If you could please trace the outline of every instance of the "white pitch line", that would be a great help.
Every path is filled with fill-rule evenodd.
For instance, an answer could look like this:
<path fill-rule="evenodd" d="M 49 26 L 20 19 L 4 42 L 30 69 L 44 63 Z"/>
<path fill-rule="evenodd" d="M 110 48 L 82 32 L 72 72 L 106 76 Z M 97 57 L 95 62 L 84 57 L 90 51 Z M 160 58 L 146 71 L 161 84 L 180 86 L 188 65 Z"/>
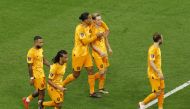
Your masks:
<path fill-rule="evenodd" d="M 164 98 L 166 98 L 175 93 L 181 90 L 190 85 L 190 80 L 181 85 L 170 91 L 164 95 Z M 145 109 L 150 107 L 158 102 L 158 100 L 156 99 L 152 101 L 145 106 Z"/>

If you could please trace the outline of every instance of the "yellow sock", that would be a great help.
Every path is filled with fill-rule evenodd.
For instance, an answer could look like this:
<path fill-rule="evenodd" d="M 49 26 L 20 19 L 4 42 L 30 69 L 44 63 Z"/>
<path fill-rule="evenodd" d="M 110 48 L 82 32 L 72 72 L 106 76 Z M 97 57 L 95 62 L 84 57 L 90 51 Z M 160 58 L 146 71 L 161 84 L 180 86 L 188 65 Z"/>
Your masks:
<path fill-rule="evenodd" d="M 90 89 L 90 94 L 93 94 L 94 92 L 95 80 L 95 76 L 93 75 L 88 75 L 88 81 Z"/>
<path fill-rule="evenodd" d="M 65 86 L 71 82 L 71 81 L 75 80 L 75 76 L 74 78 L 73 74 L 69 74 L 63 82 L 63 86 Z"/>
<path fill-rule="evenodd" d="M 43 106 L 48 107 L 52 107 L 56 105 L 54 101 L 45 101 L 47 102 L 43 102 Z"/>
<path fill-rule="evenodd" d="M 29 101 L 33 100 L 34 97 L 31 95 L 33 94 L 30 95 L 26 98 L 30 100 Z"/>
<path fill-rule="evenodd" d="M 163 109 L 164 96 L 164 91 L 162 91 L 158 97 L 158 105 L 159 109 Z"/>
<path fill-rule="evenodd" d="M 104 75 L 100 75 L 99 82 L 99 89 L 103 89 L 104 88 L 105 80 L 105 76 Z"/>
<path fill-rule="evenodd" d="M 156 98 L 156 94 L 154 93 L 152 93 L 146 97 L 143 102 L 145 104 L 146 104 Z"/>
<path fill-rule="evenodd" d="M 98 71 L 95 75 L 95 80 L 99 79 L 100 77 L 100 75 Z"/>

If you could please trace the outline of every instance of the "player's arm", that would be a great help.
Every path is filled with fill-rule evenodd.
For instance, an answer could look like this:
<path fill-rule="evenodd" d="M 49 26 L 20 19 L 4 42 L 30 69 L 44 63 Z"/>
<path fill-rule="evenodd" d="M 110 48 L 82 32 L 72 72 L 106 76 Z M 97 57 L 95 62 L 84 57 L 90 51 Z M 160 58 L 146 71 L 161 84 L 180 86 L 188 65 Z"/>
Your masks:
<path fill-rule="evenodd" d="M 109 53 L 110 54 L 114 53 L 113 52 L 110 45 L 108 37 L 110 33 L 109 27 L 107 26 L 105 22 L 102 21 L 102 24 L 103 28 L 107 31 L 104 32 L 105 42 L 106 47 Z"/>
<path fill-rule="evenodd" d="M 107 35 L 105 38 L 105 42 L 107 50 L 108 50 L 109 54 L 112 54 L 113 52 L 110 45 Z"/>
<path fill-rule="evenodd" d="M 85 45 L 89 44 L 89 43 L 93 42 L 97 37 L 96 35 L 92 35 L 92 37 L 87 37 L 87 36 L 86 37 L 84 33 L 80 33 L 80 39 L 81 39 L 81 41 Z M 84 35 L 84 36 L 83 36 Z"/>
<path fill-rule="evenodd" d="M 33 71 L 32 66 L 33 68 L 33 55 L 32 51 L 29 51 L 27 55 L 27 56 L 28 70 L 30 79 L 30 83 L 32 86 L 34 82 L 33 79 L 34 81 Z"/>
<path fill-rule="evenodd" d="M 102 57 L 105 57 L 107 55 L 99 49 L 99 48 L 92 44 L 91 45 L 92 49 L 96 52 Z"/>
<path fill-rule="evenodd" d="M 156 66 L 154 62 L 155 61 L 150 61 L 150 64 L 153 70 L 157 73 L 161 80 L 162 79 L 163 81 L 164 78 L 162 73 Z"/>
<path fill-rule="evenodd" d="M 43 56 L 43 64 L 47 66 L 48 67 L 50 67 L 50 65 L 49 61 L 45 58 Z"/>
<path fill-rule="evenodd" d="M 155 72 L 157 73 L 160 78 L 160 79 L 164 79 L 162 72 L 157 68 L 154 62 L 155 60 L 155 54 L 156 56 L 155 50 L 151 50 L 150 53 L 150 58 L 149 56 L 150 61 L 150 65 Z"/>
<path fill-rule="evenodd" d="M 61 87 L 57 85 L 52 82 L 52 79 L 48 79 L 48 84 L 56 89 L 60 90 L 61 91 L 65 91 L 66 89 L 67 88 Z"/>

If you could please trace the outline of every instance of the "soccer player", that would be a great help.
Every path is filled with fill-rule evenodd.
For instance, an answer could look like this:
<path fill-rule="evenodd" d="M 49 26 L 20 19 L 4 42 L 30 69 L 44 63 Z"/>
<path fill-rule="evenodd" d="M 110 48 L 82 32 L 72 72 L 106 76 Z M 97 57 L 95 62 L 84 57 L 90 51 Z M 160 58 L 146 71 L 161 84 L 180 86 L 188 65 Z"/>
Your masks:
<path fill-rule="evenodd" d="M 109 92 L 104 89 L 105 80 L 106 76 L 107 69 L 109 66 L 108 58 L 108 54 L 107 52 L 108 50 L 110 54 L 112 54 L 112 50 L 109 43 L 108 39 L 109 29 L 107 25 L 102 21 L 100 14 L 96 13 L 95 12 L 92 16 L 92 20 L 93 18 L 94 23 L 92 28 L 93 32 L 98 33 L 103 33 L 105 37 L 102 37 L 97 39 L 93 42 L 91 44 L 93 49 L 92 50 L 92 55 L 96 64 L 96 65 L 98 69 L 100 71 L 95 74 L 95 79 L 99 79 L 99 92 L 104 94 L 108 94 Z"/>
<path fill-rule="evenodd" d="M 42 103 L 44 99 L 46 85 L 45 87 L 45 76 L 43 68 L 43 64 L 44 64 L 49 67 L 50 65 L 48 61 L 44 58 L 43 54 L 43 50 L 42 48 L 43 44 L 43 40 L 41 36 L 35 36 L 34 39 L 34 44 L 32 48 L 28 51 L 27 58 L 28 68 L 29 70 L 30 84 L 34 86 L 35 87 L 35 91 L 27 97 L 25 97 L 24 96 L 23 101 L 25 108 L 25 109 L 29 109 L 29 102 L 33 100 L 33 98 L 38 97 L 38 109 L 42 109 Z"/>
<path fill-rule="evenodd" d="M 62 82 L 63 84 L 63 77 L 65 73 L 67 63 L 68 59 L 68 56 L 66 51 L 64 50 L 60 50 L 61 51 L 57 52 L 57 55 L 53 58 L 52 62 L 53 60 L 53 65 L 51 65 L 50 72 L 49 76 L 47 90 L 48 88 L 48 93 L 50 97 L 52 100 L 53 101 L 49 101 L 43 102 L 43 106 L 45 107 L 48 106 L 55 107 L 55 109 L 61 109 L 62 104 L 64 100 L 64 91 L 67 90 L 63 87 Z"/>
<path fill-rule="evenodd" d="M 150 83 L 152 87 L 152 93 L 146 97 L 143 101 L 139 102 L 139 105 L 140 109 L 145 109 L 145 105 L 151 101 L 156 98 L 158 98 L 158 109 L 163 109 L 164 95 L 164 89 L 165 87 L 164 78 L 161 67 L 161 54 L 160 45 L 162 44 L 163 40 L 163 36 L 159 33 L 156 32 L 153 36 L 153 38 L 154 44 L 150 46 L 150 47 L 148 51 L 148 77 L 150 81 Z"/>
<path fill-rule="evenodd" d="M 73 70 L 72 74 L 68 75 L 64 81 L 63 84 L 63 86 L 67 85 L 69 83 L 79 77 L 81 70 L 83 67 L 83 65 L 86 69 L 88 73 L 88 81 L 90 89 L 90 97 L 94 97 L 97 98 L 101 97 L 101 95 L 97 93 L 96 94 L 94 90 L 95 82 L 95 77 L 93 73 L 93 65 L 91 56 L 89 50 L 89 44 L 95 40 L 98 36 L 98 38 L 103 36 L 103 34 L 99 33 L 96 35 L 92 35 L 91 25 L 92 21 L 91 15 L 87 12 L 83 12 L 79 18 L 82 22 L 77 26 L 75 31 L 74 46 L 72 53 L 72 64 Z"/>

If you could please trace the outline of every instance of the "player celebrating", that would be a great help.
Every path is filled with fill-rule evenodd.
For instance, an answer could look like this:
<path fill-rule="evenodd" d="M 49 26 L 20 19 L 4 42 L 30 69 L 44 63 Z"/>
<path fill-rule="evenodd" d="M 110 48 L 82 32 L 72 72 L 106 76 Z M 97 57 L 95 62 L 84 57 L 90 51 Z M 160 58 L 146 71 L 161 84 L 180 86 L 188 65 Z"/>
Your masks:
<path fill-rule="evenodd" d="M 153 36 L 153 38 L 154 44 L 149 48 L 148 53 L 148 77 L 150 81 L 150 83 L 152 87 L 152 93 L 145 98 L 142 102 L 139 102 L 140 109 L 145 109 L 145 105 L 157 97 L 158 99 L 158 109 L 163 109 L 164 95 L 164 90 L 165 86 L 164 79 L 161 67 L 161 54 L 160 45 L 162 44 L 163 40 L 163 36 L 159 33 L 155 33 Z"/>
<path fill-rule="evenodd" d="M 42 103 L 44 99 L 45 93 L 45 76 L 43 68 L 43 64 L 44 64 L 49 67 L 50 66 L 49 62 L 45 59 L 43 55 L 43 50 L 42 48 L 43 44 L 43 40 L 41 36 L 35 36 L 34 39 L 34 45 L 28 52 L 27 56 L 27 60 L 29 72 L 30 80 L 30 84 L 34 86 L 35 87 L 35 91 L 30 95 L 28 97 L 24 97 L 23 100 L 23 104 L 24 102 L 25 109 L 29 109 L 29 102 L 34 99 L 32 98 L 38 97 L 38 109 L 42 109 Z"/>
<path fill-rule="evenodd" d="M 89 50 L 89 44 L 94 41 L 97 37 L 101 37 L 104 35 L 102 34 L 92 35 L 91 26 L 92 20 L 91 16 L 88 12 L 83 12 L 79 18 L 82 22 L 77 26 L 75 31 L 74 46 L 72 53 L 72 64 L 73 70 L 72 74 L 68 75 L 64 82 L 63 81 L 64 86 L 74 80 L 79 77 L 81 70 L 83 66 L 85 67 L 88 73 L 88 81 L 90 89 L 90 97 L 93 97 L 98 98 L 102 96 L 97 93 L 96 94 L 94 90 L 95 82 L 95 78 L 93 72 L 93 65 L 91 56 Z"/>
<path fill-rule="evenodd" d="M 92 55 L 99 70 L 100 71 L 95 74 L 95 79 L 99 79 L 99 92 L 103 93 L 104 94 L 108 94 L 109 92 L 105 90 L 104 89 L 104 85 L 106 76 L 106 72 L 109 65 L 108 58 L 107 49 L 111 55 L 112 54 L 112 50 L 109 43 L 108 39 L 109 29 L 106 24 L 102 21 L 100 14 L 96 13 L 95 12 L 92 16 L 92 18 L 94 22 L 94 24 L 92 28 L 93 32 L 98 33 L 100 32 L 101 33 L 105 35 L 105 37 L 103 37 L 96 39 L 93 43 L 92 41 L 92 46 L 93 50 L 92 51 Z"/>
<path fill-rule="evenodd" d="M 57 54 L 53 59 L 53 65 L 51 65 L 50 72 L 49 76 L 47 90 L 48 88 L 48 93 L 50 97 L 53 100 L 51 101 L 43 102 L 43 105 L 44 107 L 47 106 L 55 107 L 55 109 L 61 109 L 62 104 L 64 99 L 64 93 L 65 87 L 64 89 L 62 84 L 63 82 L 63 76 L 65 72 L 66 68 L 66 66 L 68 58 L 67 52 L 64 50 L 60 50 Z"/>

